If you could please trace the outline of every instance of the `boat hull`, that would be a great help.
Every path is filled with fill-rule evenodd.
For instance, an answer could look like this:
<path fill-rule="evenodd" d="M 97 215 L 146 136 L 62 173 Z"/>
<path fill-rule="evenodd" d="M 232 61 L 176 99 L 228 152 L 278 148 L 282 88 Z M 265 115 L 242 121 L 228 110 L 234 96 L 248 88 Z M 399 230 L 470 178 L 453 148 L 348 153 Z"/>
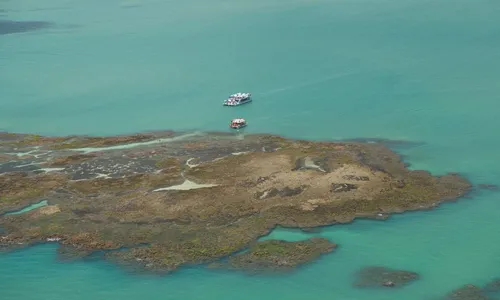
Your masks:
<path fill-rule="evenodd" d="M 230 125 L 230 128 L 233 129 L 239 129 L 243 128 L 247 126 L 247 124 L 244 124 L 240 125 Z"/>
<path fill-rule="evenodd" d="M 225 106 L 238 106 L 246 104 L 252 102 L 252 99 L 248 98 L 250 99 L 237 103 L 233 103 L 225 102 L 222 104 Z"/>

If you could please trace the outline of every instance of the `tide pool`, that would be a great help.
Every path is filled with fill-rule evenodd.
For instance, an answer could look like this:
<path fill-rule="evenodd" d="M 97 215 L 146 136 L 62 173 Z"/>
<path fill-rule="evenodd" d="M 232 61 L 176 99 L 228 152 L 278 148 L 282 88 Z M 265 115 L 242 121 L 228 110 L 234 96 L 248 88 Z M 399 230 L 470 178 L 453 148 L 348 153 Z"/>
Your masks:
<path fill-rule="evenodd" d="M 25 207 L 19 210 L 6 213 L 4 215 L 8 216 L 9 215 L 16 215 L 21 214 L 37 209 L 41 207 L 47 206 L 48 204 L 47 200 L 43 200 L 39 202 Z"/>
<path fill-rule="evenodd" d="M 210 1 L 110 0 L 102 1 L 46 0 L 0 1 L 0 20 L 53 22 L 53 26 L 39 30 L 0 35 L 0 130 L 53 135 L 87 134 L 108 135 L 167 129 L 186 131 L 227 131 L 231 118 L 244 117 L 250 123 L 243 133 L 274 133 L 296 138 L 322 140 L 361 138 L 380 138 L 412 142 L 397 148 L 414 169 L 424 169 L 438 175 L 458 171 L 475 183 L 500 184 L 499 139 L 500 88 L 500 2 L 488 0 L 302 0 Z M 481 285 L 500 275 L 500 245 L 499 192 L 482 190 L 465 199 L 444 205 L 433 211 L 396 215 L 385 221 L 358 220 L 352 224 L 325 228 L 319 234 L 306 234 L 299 231 L 279 229 L 266 238 L 297 240 L 317 235 L 327 237 L 340 245 L 336 251 L 288 275 L 272 276 L 250 276 L 239 273 L 208 270 L 201 267 L 186 268 L 166 277 L 130 275 L 115 265 L 97 260 L 65 263 L 56 260 L 54 243 L 0 255 L 0 286 L 2 299 L 177 299 L 319 299 L 359 300 L 434 299 L 466 283 Z M 355 271 L 366 265 L 379 265 L 418 272 L 422 278 L 413 284 L 398 290 L 362 290 L 351 287 Z M 253 93 L 253 103 L 233 108 L 223 107 L 222 102 L 228 95 L 240 91 Z"/>

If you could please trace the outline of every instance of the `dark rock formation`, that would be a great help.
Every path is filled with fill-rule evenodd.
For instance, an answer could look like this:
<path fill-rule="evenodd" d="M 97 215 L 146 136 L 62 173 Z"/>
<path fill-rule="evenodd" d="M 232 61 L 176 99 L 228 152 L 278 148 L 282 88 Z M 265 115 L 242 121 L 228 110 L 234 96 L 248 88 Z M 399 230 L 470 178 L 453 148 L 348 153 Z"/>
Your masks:
<path fill-rule="evenodd" d="M 346 192 L 357 189 L 358 187 L 358 186 L 354 184 L 344 183 L 333 183 L 332 185 L 331 183 L 331 187 L 330 191 L 335 193 Z"/>
<path fill-rule="evenodd" d="M 341 177 L 346 180 L 361 181 L 369 181 L 369 177 L 367 176 L 361 176 L 349 175 L 345 175 Z"/>
<path fill-rule="evenodd" d="M 277 196 L 284 197 L 289 197 L 293 196 L 298 195 L 303 192 L 306 187 L 307 189 L 307 186 L 301 186 L 293 188 L 287 186 L 282 189 L 272 188 L 271 189 L 255 193 L 255 197 L 258 199 L 265 199 Z"/>

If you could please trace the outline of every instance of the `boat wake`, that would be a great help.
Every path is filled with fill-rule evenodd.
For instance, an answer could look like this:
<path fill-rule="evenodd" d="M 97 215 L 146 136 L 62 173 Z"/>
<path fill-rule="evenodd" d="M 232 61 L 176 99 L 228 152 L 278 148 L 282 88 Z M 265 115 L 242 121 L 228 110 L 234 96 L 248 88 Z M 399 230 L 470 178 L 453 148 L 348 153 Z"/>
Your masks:
<path fill-rule="evenodd" d="M 353 75 L 359 73 L 357 72 L 345 72 L 347 73 L 343 73 L 332 75 L 315 80 L 287 86 L 271 90 L 264 92 L 258 94 L 259 98 L 261 98 L 274 95 L 275 94 L 283 92 L 315 85 L 325 83 L 332 80 Z"/>

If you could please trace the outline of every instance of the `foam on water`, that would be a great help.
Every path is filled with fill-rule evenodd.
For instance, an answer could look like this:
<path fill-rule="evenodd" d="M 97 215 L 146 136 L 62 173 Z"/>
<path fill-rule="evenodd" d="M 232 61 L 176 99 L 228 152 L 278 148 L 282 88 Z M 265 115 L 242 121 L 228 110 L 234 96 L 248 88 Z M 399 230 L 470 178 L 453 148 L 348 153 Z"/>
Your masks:
<path fill-rule="evenodd" d="M 154 130 L 226 131 L 229 120 L 243 115 L 250 125 L 239 134 L 268 132 L 292 137 L 314 139 L 347 139 L 363 137 L 419 142 L 417 146 L 397 148 L 414 169 L 426 169 L 435 174 L 460 171 L 475 183 L 500 183 L 499 140 L 500 88 L 500 2 L 488 0 L 375 0 L 290 0 L 244 0 L 131 1 L 19 0 L 0 3 L 8 20 L 51 22 L 52 27 L 34 31 L 0 36 L 0 128 L 10 131 L 59 135 L 87 134 L 96 135 L 132 133 Z M 465 283 L 483 284 L 500 274 L 500 244 L 499 193 L 481 190 L 468 199 L 445 205 L 433 211 L 397 215 L 386 221 L 357 221 L 352 224 L 326 228 L 316 235 L 326 236 L 340 245 L 337 251 L 292 274 L 280 276 L 249 276 L 238 273 L 189 268 L 163 278 L 129 275 L 114 265 L 98 261 L 91 262 L 57 263 L 54 245 L 45 245 L 5 255 L 0 258 L 0 288 L 5 299 L 156 299 L 260 299 L 419 300 L 437 297 Z M 354 272 L 364 265 L 381 265 L 420 272 L 422 280 L 400 290 L 359 290 L 351 287 Z M 232 108 L 220 106 L 220 99 L 238 90 L 253 92 L 254 102 Z M 312 236 L 299 231 L 279 229 L 266 238 L 301 239 Z M 80 152 L 104 151 L 88 147 Z"/>

